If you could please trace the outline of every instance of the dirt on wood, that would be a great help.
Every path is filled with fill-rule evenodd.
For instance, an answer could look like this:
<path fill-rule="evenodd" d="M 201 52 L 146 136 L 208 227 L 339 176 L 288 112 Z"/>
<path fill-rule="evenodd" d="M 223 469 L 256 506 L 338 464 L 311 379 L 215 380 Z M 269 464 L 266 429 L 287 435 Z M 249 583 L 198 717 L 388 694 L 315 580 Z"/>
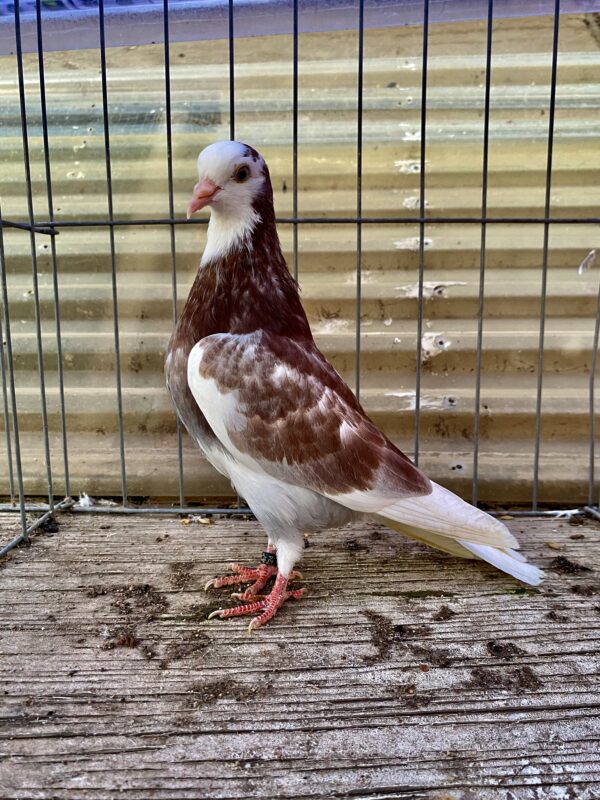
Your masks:
<path fill-rule="evenodd" d="M 546 571 L 546 580 L 535 592 L 484 564 L 464 561 L 428 549 L 379 526 L 355 524 L 337 533 L 314 535 L 300 565 L 311 592 L 299 602 L 286 604 L 272 623 L 248 635 L 247 618 L 207 621 L 210 611 L 230 602 L 230 589 L 211 596 L 202 590 L 207 580 L 226 571 L 230 561 L 255 565 L 265 544 L 258 523 L 213 519 L 212 525 L 183 526 L 175 519 L 158 517 L 121 520 L 65 515 L 58 517 L 59 532 L 37 534 L 34 547 L 18 549 L 5 561 L 0 580 L 0 676 L 3 712 L 0 721 L 0 786 L 3 800 L 59 800 L 126 799 L 196 800 L 199 792 L 216 800 L 327 797 L 477 800 L 553 800 L 558 797 L 592 799 L 600 794 L 600 725 L 598 721 L 600 608 L 594 576 L 600 565 L 597 528 L 584 525 L 576 529 L 585 539 L 571 539 L 573 528 L 566 520 L 507 521 L 522 541 L 524 554 Z M 559 543 L 562 559 L 590 570 L 567 568 L 545 542 Z"/>

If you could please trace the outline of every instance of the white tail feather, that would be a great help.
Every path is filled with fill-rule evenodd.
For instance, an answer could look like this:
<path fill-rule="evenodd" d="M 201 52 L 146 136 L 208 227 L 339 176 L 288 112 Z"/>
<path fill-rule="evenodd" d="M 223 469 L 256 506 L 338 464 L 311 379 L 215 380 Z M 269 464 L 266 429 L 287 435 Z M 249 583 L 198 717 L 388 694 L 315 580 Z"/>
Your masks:
<path fill-rule="evenodd" d="M 383 517 L 378 518 L 389 527 L 427 545 L 452 555 L 468 559 L 475 559 L 478 557 L 468 550 L 457 540 L 428 531 L 412 527 Z"/>
<path fill-rule="evenodd" d="M 433 492 L 425 497 L 403 499 L 382 510 L 375 516 L 386 525 L 428 545 L 454 555 L 469 559 L 478 558 L 487 562 L 504 572 L 528 584 L 537 585 L 543 580 L 543 572 L 533 565 L 527 563 L 525 557 L 515 550 L 519 545 L 506 526 L 498 520 L 470 505 L 448 490 L 432 482 Z"/>
<path fill-rule="evenodd" d="M 519 544 L 503 523 L 469 504 L 445 488 L 431 481 L 432 491 L 429 495 L 402 499 L 378 512 L 377 517 L 400 523 L 414 529 L 437 534 L 455 540 L 460 540 L 503 548 L 518 548 Z"/>
<path fill-rule="evenodd" d="M 510 549 L 503 550 L 493 547 L 475 544 L 464 541 L 460 543 L 479 558 L 491 564 L 506 573 L 528 584 L 536 586 L 540 584 L 545 574 L 537 567 L 522 560 L 522 555 Z"/>

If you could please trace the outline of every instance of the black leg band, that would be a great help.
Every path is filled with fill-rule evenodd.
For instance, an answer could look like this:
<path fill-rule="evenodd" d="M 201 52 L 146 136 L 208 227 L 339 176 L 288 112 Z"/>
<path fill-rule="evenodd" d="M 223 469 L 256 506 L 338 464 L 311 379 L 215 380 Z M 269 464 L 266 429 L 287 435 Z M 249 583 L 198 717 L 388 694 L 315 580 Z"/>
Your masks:
<path fill-rule="evenodd" d="M 277 567 L 277 556 L 275 552 L 264 551 L 261 558 L 261 563 L 270 566 Z"/>

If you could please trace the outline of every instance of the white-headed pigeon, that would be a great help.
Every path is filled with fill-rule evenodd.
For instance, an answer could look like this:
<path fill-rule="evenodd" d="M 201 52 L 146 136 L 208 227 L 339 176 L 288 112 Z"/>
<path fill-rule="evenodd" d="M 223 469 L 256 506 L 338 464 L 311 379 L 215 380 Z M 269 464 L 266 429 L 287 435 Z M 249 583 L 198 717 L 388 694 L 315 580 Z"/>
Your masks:
<path fill-rule="evenodd" d="M 267 532 L 268 544 L 260 565 L 253 569 L 232 564 L 233 575 L 213 579 L 207 586 L 216 587 L 252 583 L 239 597 L 245 604 L 215 612 L 221 618 L 257 613 L 250 623 L 250 631 L 270 620 L 287 598 L 300 598 L 304 590 L 288 588 L 288 581 L 299 574 L 292 571 L 304 548 L 304 533 L 341 526 L 362 515 L 372 515 L 374 519 L 415 539 L 456 556 L 481 559 L 533 586 L 542 580 L 542 572 L 517 553 L 518 543 L 504 524 L 428 479 L 370 420 L 348 386 L 316 346 L 300 300 L 298 287 L 284 260 L 276 228 L 271 181 L 265 160 L 253 147 L 233 140 L 213 143 L 198 155 L 198 178 L 188 208 L 188 217 L 206 206 L 212 206 L 207 242 L 190 294 L 170 340 L 166 362 L 167 385 L 180 419 L 213 466 L 229 478 Z M 274 585 L 265 597 L 259 594 L 274 575 Z"/>

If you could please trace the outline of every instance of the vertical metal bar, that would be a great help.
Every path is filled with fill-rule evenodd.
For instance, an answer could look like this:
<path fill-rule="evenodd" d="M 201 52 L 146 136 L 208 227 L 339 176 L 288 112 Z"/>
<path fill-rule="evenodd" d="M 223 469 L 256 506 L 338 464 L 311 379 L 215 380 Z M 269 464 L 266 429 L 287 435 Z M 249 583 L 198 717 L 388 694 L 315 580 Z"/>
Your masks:
<path fill-rule="evenodd" d="M 294 278 L 298 281 L 298 224 L 297 220 L 298 214 L 298 16 L 298 0 L 294 0 L 293 5 L 293 217 L 294 221 L 293 226 L 293 268 Z"/>
<path fill-rule="evenodd" d="M 420 181 L 419 204 L 420 211 L 419 238 L 418 293 L 417 336 L 416 371 L 415 402 L 415 431 L 414 461 L 417 466 L 419 462 L 420 434 L 421 392 L 423 317 L 424 252 L 425 244 L 425 198 L 426 156 L 427 86 L 428 51 L 429 9 L 429 0 L 424 0 L 423 26 L 421 102 Z"/>
<path fill-rule="evenodd" d="M 118 303 L 114 226 L 109 224 L 109 237 L 111 261 L 113 324 L 115 351 L 115 364 L 120 464 L 123 506 L 127 506 L 127 493 L 122 393 Z M 113 222 L 113 199 L 108 99 L 105 31 L 104 0 L 99 0 L 98 8 L 101 72 L 104 142 L 108 214 L 109 222 Z"/>
<path fill-rule="evenodd" d="M 596 316 L 590 369 L 589 388 L 589 475 L 588 498 L 588 505 L 593 507 L 594 503 L 595 465 L 595 382 L 598 352 L 600 332 L 600 283 L 599 285 L 597 299 Z M 600 507 L 600 498 L 597 503 Z"/>
<path fill-rule="evenodd" d="M 541 417 L 542 403 L 546 309 L 548 258 L 550 224 L 548 218 L 550 214 L 555 112 L 560 14 L 560 0 L 555 0 L 551 78 L 551 90 L 550 94 L 546 174 L 544 224 L 540 319 L 537 367 L 536 407 L 533 476 L 532 509 L 537 511 L 539 490 L 539 468 L 541 441 Z"/>
<path fill-rule="evenodd" d="M 360 402 L 361 374 L 361 311 L 362 289 L 362 225 L 361 221 L 362 215 L 362 160 L 363 138 L 363 83 L 364 61 L 364 0 L 359 0 L 358 41 L 357 107 L 357 218 L 356 245 L 357 249 L 356 258 L 356 314 L 355 327 L 356 331 L 355 380 L 355 391 L 356 397 Z"/>
<path fill-rule="evenodd" d="M 32 265 L 32 280 L 34 303 L 38 369 L 39 373 L 40 397 L 45 466 L 47 479 L 48 499 L 50 510 L 54 505 L 49 439 L 46 394 L 40 303 L 37 266 L 36 239 L 34 228 L 34 216 L 29 149 L 28 129 L 25 90 L 19 4 L 15 2 L 14 8 L 16 51 L 22 139 L 28 211 L 28 216 L 30 227 L 30 242 Z"/>
<path fill-rule="evenodd" d="M 14 365 L 11 333 L 9 304 L 6 273 L 6 267 L 4 247 L 3 229 L 0 225 L 0 278 L 2 294 L 4 329 L 4 334 L 6 341 L 6 348 L 12 415 L 12 427 L 14 435 L 14 447 L 21 526 L 22 535 L 26 537 L 27 527 L 23 481 L 23 476 L 16 394 L 14 374 Z"/>
<path fill-rule="evenodd" d="M 61 326 L 58 278 L 56 242 L 55 237 L 51 235 L 50 241 L 55 322 L 56 326 L 57 365 L 64 469 L 65 491 L 66 497 L 70 496 L 70 482 L 64 384 L 64 377 Z M 50 223 L 54 221 L 52 178 L 50 160 L 48 125 L 46 97 L 42 23 L 41 0 L 36 0 L 36 15 L 38 58 L 43 144 L 48 211 Z"/>
<path fill-rule="evenodd" d="M 3 326 L 0 319 L 0 371 L 2 386 L 3 406 L 4 424 L 6 439 L 7 465 L 11 503 L 14 504 L 14 473 L 13 468 L 12 445 L 11 439 L 12 435 L 10 423 L 6 377 L 5 350 L 3 331 Z"/>
<path fill-rule="evenodd" d="M 172 132 L 171 93 L 170 58 L 169 7 L 169 0 L 163 0 L 164 63 L 165 75 L 165 103 L 168 191 L 169 219 L 174 219 L 173 163 Z M 177 303 L 176 241 L 174 224 L 170 222 L 170 234 L 171 275 L 172 289 L 172 311 L 173 323 L 176 324 L 178 315 Z M 178 415 L 176 415 L 178 464 L 179 498 L 180 507 L 185 506 L 182 436 L 182 426 Z"/>
<path fill-rule="evenodd" d="M 229 93 L 230 115 L 230 139 L 235 141 L 235 91 L 234 80 L 235 76 L 234 67 L 234 19 L 233 0 L 229 0 L 228 13 L 229 70 Z"/>
<path fill-rule="evenodd" d="M 235 52 L 234 47 L 234 17 L 233 0 L 229 0 L 228 9 L 228 41 L 229 63 L 229 93 L 230 115 L 230 139 L 235 141 L 235 81 L 234 56 Z M 237 508 L 241 508 L 241 498 L 238 493 L 236 497 Z"/>
<path fill-rule="evenodd" d="M 481 202 L 482 216 L 480 251 L 479 290 L 477 330 L 476 370 L 474 420 L 473 438 L 474 442 L 472 488 L 472 504 L 477 506 L 478 498 L 478 482 L 480 418 L 481 378 L 483 331 L 483 323 L 485 292 L 486 244 L 487 227 L 485 220 L 487 216 L 488 171 L 489 159 L 489 130 L 492 54 L 493 18 L 493 0 L 488 0 L 487 34 L 486 47 L 486 69 L 484 111 L 483 146 L 482 181 L 482 198 Z"/>

